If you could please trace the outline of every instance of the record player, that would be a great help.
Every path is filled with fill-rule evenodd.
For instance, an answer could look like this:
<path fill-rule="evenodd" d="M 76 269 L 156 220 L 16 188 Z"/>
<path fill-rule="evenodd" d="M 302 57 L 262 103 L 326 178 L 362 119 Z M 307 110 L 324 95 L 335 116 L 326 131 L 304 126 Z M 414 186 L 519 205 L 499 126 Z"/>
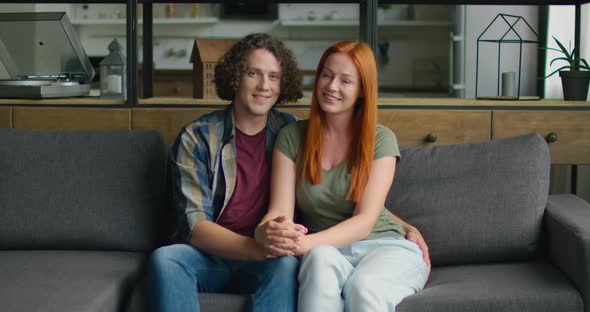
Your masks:
<path fill-rule="evenodd" d="M 49 98 L 83 96 L 90 93 L 90 83 L 94 75 L 94 70 L 65 12 L 35 12 L 33 13 L 0 13 L 0 60 L 6 69 L 10 79 L 6 80 L 0 80 L 0 98 Z"/>

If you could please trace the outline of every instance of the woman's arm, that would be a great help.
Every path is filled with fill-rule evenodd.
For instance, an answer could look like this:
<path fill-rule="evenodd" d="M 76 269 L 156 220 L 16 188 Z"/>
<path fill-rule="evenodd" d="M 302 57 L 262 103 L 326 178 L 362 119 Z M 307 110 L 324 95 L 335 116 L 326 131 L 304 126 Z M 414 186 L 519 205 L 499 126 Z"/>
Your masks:
<path fill-rule="evenodd" d="M 334 226 L 320 232 L 304 236 L 300 241 L 300 247 L 297 251 L 297 254 L 303 254 L 313 247 L 320 245 L 330 245 L 336 247 L 342 247 L 362 239 L 368 236 L 373 228 L 383 208 L 386 197 L 393 181 L 395 169 L 396 158 L 392 156 L 388 156 L 374 160 L 370 175 L 360 201 L 356 206 L 352 217 L 339 223 Z"/>
<path fill-rule="evenodd" d="M 271 180 L 269 209 L 255 230 L 255 238 L 257 242 L 268 250 L 273 256 L 292 255 L 298 246 L 297 244 L 298 238 L 308 232 L 304 226 L 293 223 L 295 204 L 296 172 L 296 167 L 295 162 L 279 151 L 275 149 L 273 152 L 273 158 L 271 174 Z"/>
<path fill-rule="evenodd" d="M 421 250 L 423 254 L 423 259 L 430 271 L 431 265 L 429 254 L 429 250 L 427 245 L 422 235 L 418 229 L 404 221 L 400 218 L 391 212 L 392 211 L 387 210 L 387 211 L 394 221 L 402 225 L 403 228 L 406 233 L 406 239 L 407 239 L 417 244 Z"/>

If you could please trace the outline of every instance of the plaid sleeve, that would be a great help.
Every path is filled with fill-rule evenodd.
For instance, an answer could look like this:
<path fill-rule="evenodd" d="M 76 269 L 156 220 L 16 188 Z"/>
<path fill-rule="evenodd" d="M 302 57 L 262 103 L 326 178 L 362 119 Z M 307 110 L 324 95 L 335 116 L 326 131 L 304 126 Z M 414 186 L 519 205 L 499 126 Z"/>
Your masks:
<path fill-rule="evenodd" d="M 206 146 L 206 140 L 199 138 L 194 132 L 189 129 L 185 128 L 178 136 L 172 148 L 172 153 L 171 157 L 172 165 L 171 176 L 173 184 L 173 195 L 174 205 L 179 215 L 179 230 L 182 238 L 190 241 L 190 235 L 193 228 L 197 223 L 203 220 L 213 221 L 212 208 L 212 192 L 210 174 L 209 157 Z"/>

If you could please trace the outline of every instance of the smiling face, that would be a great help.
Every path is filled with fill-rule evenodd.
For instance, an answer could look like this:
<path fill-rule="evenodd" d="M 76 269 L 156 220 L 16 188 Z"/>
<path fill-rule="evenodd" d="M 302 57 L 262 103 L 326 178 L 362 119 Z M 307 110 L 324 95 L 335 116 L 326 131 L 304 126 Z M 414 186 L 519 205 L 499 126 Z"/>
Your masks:
<path fill-rule="evenodd" d="M 281 65 L 277 58 L 270 51 L 262 49 L 257 49 L 250 52 L 247 58 L 246 65 L 246 69 L 240 79 L 236 96 L 234 101 L 236 113 L 251 116 L 265 116 L 276 102 L 280 94 L 281 78 Z"/>
<path fill-rule="evenodd" d="M 359 73 L 352 58 L 348 54 L 342 53 L 333 53 L 327 57 L 326 61 L 316 84 L 316 95 L 321 108 L 325 113 L 353 113 L 355 103 L 361 94 L 361 81 Z"/>

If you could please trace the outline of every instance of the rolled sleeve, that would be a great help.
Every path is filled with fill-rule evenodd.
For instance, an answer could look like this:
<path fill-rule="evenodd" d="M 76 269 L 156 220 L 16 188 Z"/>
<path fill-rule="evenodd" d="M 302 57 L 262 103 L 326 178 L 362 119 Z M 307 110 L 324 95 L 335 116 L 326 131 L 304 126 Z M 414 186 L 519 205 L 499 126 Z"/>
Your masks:
<path fill-rule="evenodd" d="M 306 121 L 298 121 L 288 125 L 284 127 L 280 130 L 275 143 L 274 148 L 286 156 L 291 160 L 296 161 L 297 156 L 298 148 L 301 143 L 302 138 L 302 134 L 305 128 Z"/>

